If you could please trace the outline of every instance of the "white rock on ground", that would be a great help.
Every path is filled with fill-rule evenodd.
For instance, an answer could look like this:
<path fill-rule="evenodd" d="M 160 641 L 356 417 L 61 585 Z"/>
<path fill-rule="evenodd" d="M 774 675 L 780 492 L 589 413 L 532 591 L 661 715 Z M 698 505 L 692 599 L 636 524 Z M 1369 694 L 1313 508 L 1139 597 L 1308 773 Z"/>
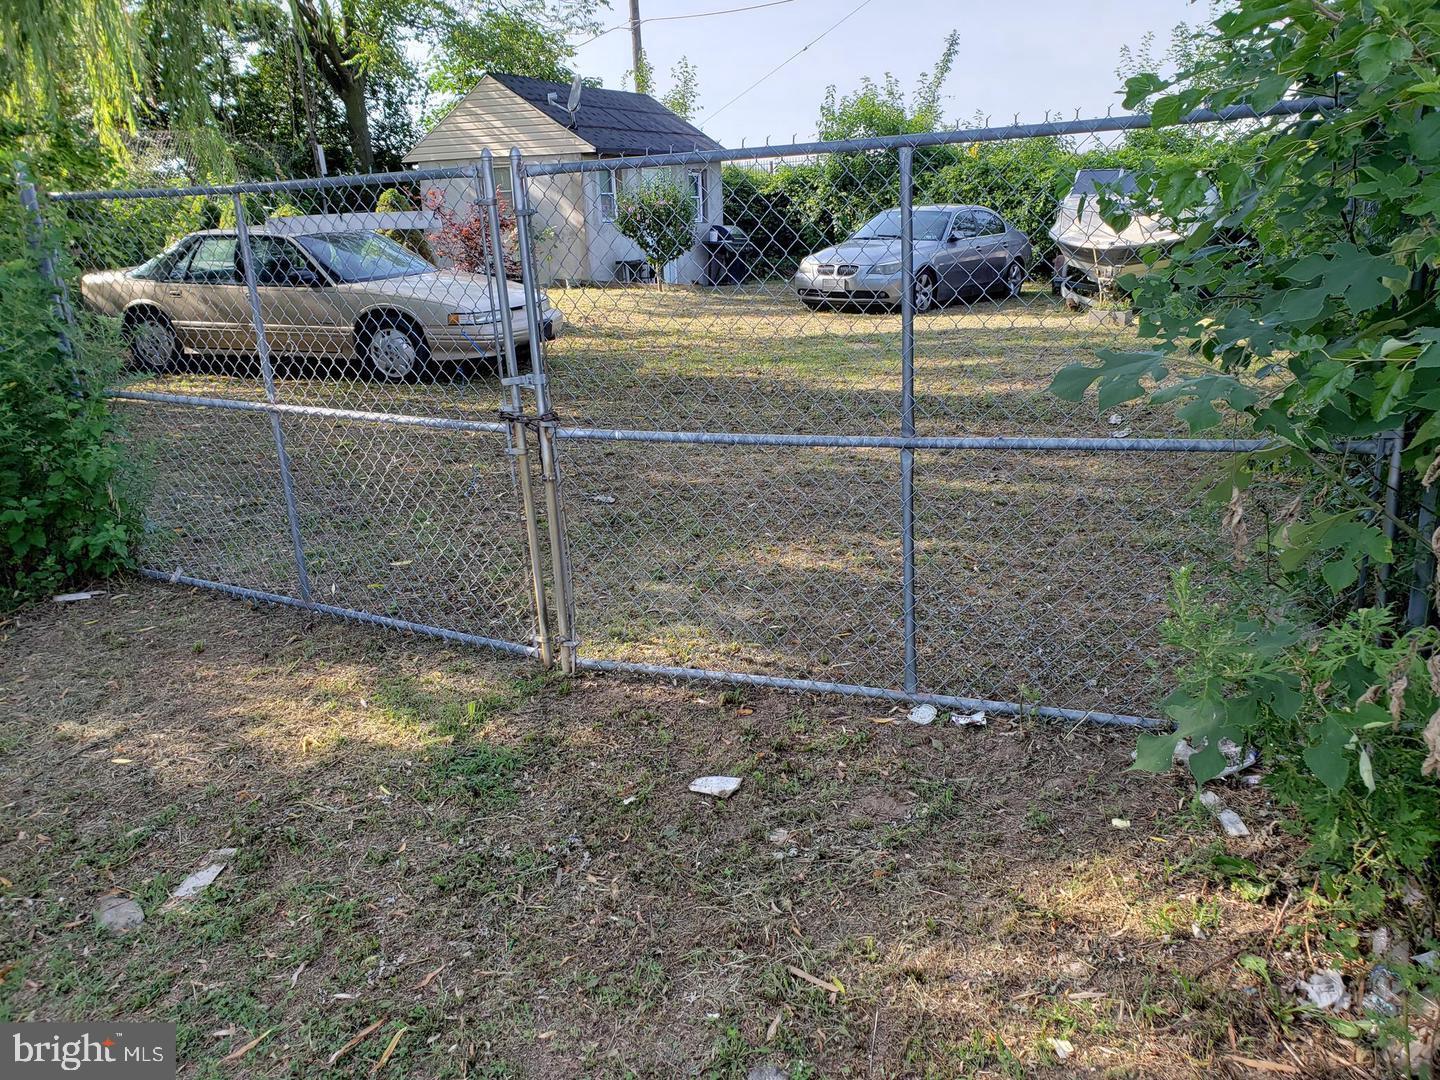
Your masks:
<path fill-rule="evenodd" d="M 144 921 L 144 913 L 139 904 L 131 898 L 119 895 L 109 895 L 101 898 L 97 905 L 95 916 L 100 926 L 118 936 L 122 936 L 139 927 Z"/>
<path fill-rule="evenodd" d="M 1248 836 L 1250 832 L 1243 820 L 1235 811 L 1225 808 L 1220 796 L 1214 792 L 1206 791 L 1199 794 L 1199 801 L 1214 815 L 1227 836 L 1233 838 Z"/>
<path fill-rule="evenodd" d="M 702 776 L 691 782 L 689 786 L 689 791 L 722 799 L 729 798 L 738 790 L 742 782 L 742 778 L 723 776 Z"/>
<path fill-rule="evenodd" d="M 171 901 L 177 901 L 190 899 L 198 895 L 214 882 L 236 854 L 238 849 L 231 848 L 213 850 L 206 858 L 206 864 L 200 869 L 188 876 L 171 894 Z"/>

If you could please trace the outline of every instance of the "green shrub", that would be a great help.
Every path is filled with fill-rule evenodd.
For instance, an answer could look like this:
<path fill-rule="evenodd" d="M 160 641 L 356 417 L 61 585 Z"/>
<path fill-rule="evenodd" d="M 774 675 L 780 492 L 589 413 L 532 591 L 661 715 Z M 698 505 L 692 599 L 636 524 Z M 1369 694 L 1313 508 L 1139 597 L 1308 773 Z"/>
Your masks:
<path fill-rule="evenodd" d="M 617 200 L 615 226 L 619 232 L 637 244 L 654 273 L 657 286 L 662 286 L 664 268 L 689 250 L 695 244 L 694 203 L 689 192 L 673 181 L 665 178 L 654 178 L 633 189 L 621 192 Z"/>
<path fill-rule="evenodd" d="M 415 229 L 397 229 L 395 230 L 380 230 L 382 234 L 395 241 L 430 262 L 435 262 L 435 257 L 423 230 Z M 379 193 L 375 206 L 375 211 L 383 213 L 392 212 L 411 211 L 417 208 L 414 200 L 409 194 L 399 188 L 387 188 Z"/>
<path fill-rule="evenodd" d="M 11 190 L 0 196 L 0 565 L 0 608 L 8 608 L 72 582 L 108 575 L 126 564 L 137 524 L 126 496 L 117 429 L 101 391 L 118 360 L 117 342 L 103 328 L 84 319 L 76 326 L 67 326 L 55 312 L 51 288 L 42 276 L 38 260 L 27 239 L 27 219 Z M 0 166 L 12 173 L 13 162 L 0 152 Z"/>
<path fill-rule="evenodd" d="M 1440 643 L 1440 630 L 1428 628 L 1397 636 L 1393 614 L 1383 609 L 1359 609 L 1328 625 L 1316 627 L 1274 615 L 1253 618 L 1201 601 L 1185 570 L 1176 574 L 1172 616 L 1164 626 L 1164 638 L 1187 658 L 1178 672 L 1180 685 L 1164 705 L 1177 724 L 1173 733 L 1140 736 L 1135 767 L 1147 771 L 1168 772 L 1177 742 L 1183 737 L 1199 750 L 1187 762 L 1198 783 L 1214 777 L 1225 767 L 1221 739 L 1257 748 L 1268 788 L 1303 821 L 1312 857 L 1322 871 L 1351 888 L 1362 887 L 1381 897 L 1399 895 L 1410 877 L 1433 889 L 1440 866 L 1440 784 L 1434 774 L 1440 763 L 1440 660 L 1425 661 Z"/>

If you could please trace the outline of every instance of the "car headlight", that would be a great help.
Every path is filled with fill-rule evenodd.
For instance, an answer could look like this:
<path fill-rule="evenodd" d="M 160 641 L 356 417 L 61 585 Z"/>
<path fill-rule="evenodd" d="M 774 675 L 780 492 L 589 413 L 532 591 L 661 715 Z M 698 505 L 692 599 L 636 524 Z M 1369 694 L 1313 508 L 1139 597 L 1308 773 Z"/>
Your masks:
<path fill-rule="evenodd" d="M 813 274 L 817 272 L 819 264 L 819 260 L 812 256 L 803 257 L 798 269 L 803 273 L 809 274 Z"/>
<path fill-rule="evenodd" d="M 892 260 L 873 265 L 872 272 L 877 275 L 890 275 L 899 273 L 901 266 L 901 260 Z"/>
<path fill-rule="evenodd" d="M 497 315 L 493 310 L 483 312 L 462 312 L 450 313 L 448 317 L 448 324 L 452 326 L 468 326 L 489 325 L 496 321 Z"/>

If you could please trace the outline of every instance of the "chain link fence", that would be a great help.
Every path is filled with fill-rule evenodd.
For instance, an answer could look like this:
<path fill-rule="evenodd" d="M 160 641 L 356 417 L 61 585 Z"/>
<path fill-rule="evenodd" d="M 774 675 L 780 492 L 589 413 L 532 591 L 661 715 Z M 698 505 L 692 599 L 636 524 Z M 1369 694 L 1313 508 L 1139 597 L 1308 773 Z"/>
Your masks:
<path fill-rule="evenodd" d="M 1059 369 L 1138 340 L 1124 287 L 1185 234 L 1186 225 L 1146 216 L 1132 176 L 1155 147 L 1145 117 L 1113 118 L 745 151 L 528 161 L 518 153 L 451 169 L 259 184 L 51 195 L 47 212 L 62 220 L 84 305 L 124 333 L 132 370 L 113 394 L 151 488 L 143 563 L 153 576 L 532 655 L 549 666 L 639 672 L 1142 725 L 1171 683 L 1160 632 L 1172 570 L 1188 564 L 1217 591 L 1273 572 L 1263 565 L 1239 570 L 1210 490 L 1227 457 L 1259 447 L 1233 417 L 1222 438 L 1194 440 L 1174 407 L 1063 401 L 1048 390 Z M 1337 454 L 1332 499 L 1384 498 L 1391 443 L 1382 440 Z M 1205 115 L 1163 150 L 1213 164 L 1260 122 L 1243 112 Z M 1251 514 L 1280 521 L 1301 491 L 1283 470 L 1246 493 Z"/>

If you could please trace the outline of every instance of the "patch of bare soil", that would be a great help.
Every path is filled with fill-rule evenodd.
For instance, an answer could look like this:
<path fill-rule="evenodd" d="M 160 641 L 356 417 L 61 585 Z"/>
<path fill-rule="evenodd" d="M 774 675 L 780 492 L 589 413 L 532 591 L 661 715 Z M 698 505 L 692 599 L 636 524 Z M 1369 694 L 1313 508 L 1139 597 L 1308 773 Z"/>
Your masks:
<path fill-rule="evenodd" d="M 588 677 L 568 682 L 477 651 L 134 580 L 90 601 L 34 607 L 0 628 L 0 887 L 0 1020 L 138 1018 L 177 1022 L 181 1076 L 346 1077 L 371 1073 L 399 1077 L 740 1076 L 769 1063 L 791 1077 L 1062 1076 L 1367 1075 L 1354 1047 L 1280 1007 L 1285 982 L 1319 957 L 1285 868 L 1296 852 L 1260 793 L 1229 793 L 1253 836 L 1223 843 L 1180 780 L 1129 774 L 1126 734 L 993 716 L 986 728 L 922 727 L 866 702 Z M 107 894 L 135 899 L 146 921 L 120 938 L 97 928 L 93 912 Z M 222 847 L 238 852 L 196 900 L 166 903 L 174 887 Z M 743 776 L 739 793 L 721 802 L 686 791 L 697 775 Z M 1237 887 L 1220 855 L 1253 860 L 1270 887 Z M 1274 987 L 1238 966 L 1247 954 L 1266 958 Z"/>

